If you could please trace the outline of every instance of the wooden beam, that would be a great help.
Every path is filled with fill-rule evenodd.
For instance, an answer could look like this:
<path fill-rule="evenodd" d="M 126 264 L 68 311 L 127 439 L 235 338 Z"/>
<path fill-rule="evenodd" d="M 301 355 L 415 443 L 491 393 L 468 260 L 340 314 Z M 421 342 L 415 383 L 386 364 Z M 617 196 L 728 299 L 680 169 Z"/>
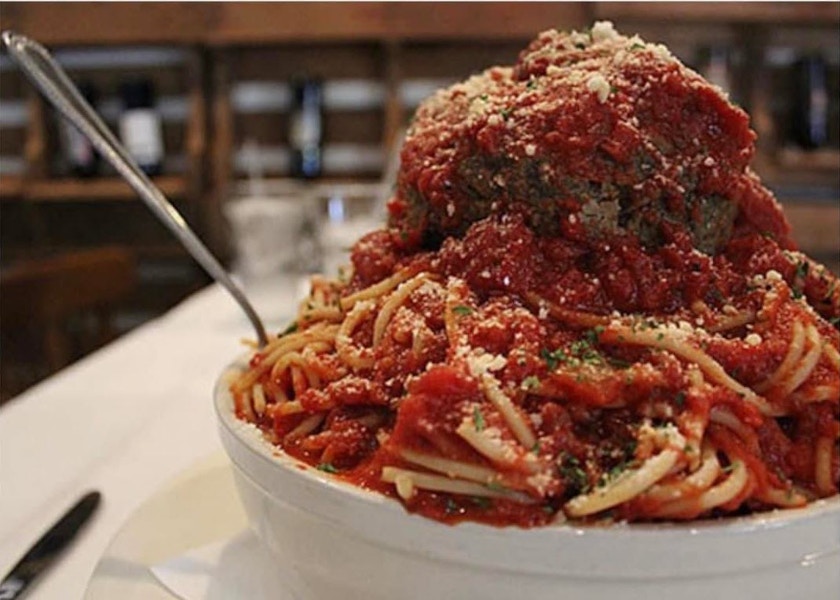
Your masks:
<path fill-rule="evenodd" d="M 840 23 L 840 3 L 834 2 L 630 2 L 600 2 L 592 4 L 593 18 L 598 19 L 608 19 L 618 21 L 630 20 L 663 22 L 672 21 L 697 22 L 762 23 L 769 24 L 822 24 L 827 25 Z"/>
<path fill-rule="evenodd" d="M 775 3 L 769 2 L 683 3 L 610 2 L 598 3 L 572 2 L 480 2 L 458 3 L 434 2 L 286 2 L 268 3 L 206 2 L 189 3 L 183 2 L 61 2 L 7 3 L 0 12 L 0 28 L 17 30 L 48 45 L 185 44 L 238 45 L 308 41 L 529 39 L 538 32 L 553 27 L 566 29 L 584 27 L 594 19 L 609 19 L 617 21 L 655 21 L 812 24 L 840 25 L 840 2 Z"/>
<path fill-rule="evenodd" d="M 238 4 L 220 3 L 208 42 L 218 44 L 253 44 L 284 41 L 373 40 L 456 39 L 461 40 L 530 38 L 538 32 L 554 26 L 571 27 L 584 25 L 588 15 L 583 3 L 487 2 L 454 3 L 432 2 L 350 2 L 346 3 L 309 2 L 305 3 Z"/>
<path fill-rule="evenodd" d="M 4 3 L 0 18 L 0 27 L 19 31 L 49 46 L 85 45 L 174 44 L 247 45 L 282 42 L 433 39 L 442 40 L 529 39 L 538 32 L 553 27 L 571 28 L 584 26 L 590 17 L 585 3 L 497 2 L 448 3 L 444 2 L 278 2 L 274 3 L 202 2 L 193 3 L 177 2 L 154 3 L 142 2 L 41 2 L 35 3 Z"/>
<path fill-rule="evenodd" d="M 200 42 L 208 29 L 214 10 L 213 3 L 161 2 L 38 2 L 13 3 L 5 2 L 0 13 L 0 28 L 13 30 L 31 37 L 48 46 L 71 45 L 187 44 Z"/>

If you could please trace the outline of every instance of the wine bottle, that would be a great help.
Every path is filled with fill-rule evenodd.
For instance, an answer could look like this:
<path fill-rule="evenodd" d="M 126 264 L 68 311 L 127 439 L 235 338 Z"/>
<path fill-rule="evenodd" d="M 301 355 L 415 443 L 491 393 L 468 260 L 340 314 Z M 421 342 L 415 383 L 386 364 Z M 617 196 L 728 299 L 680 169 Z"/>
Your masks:
<path fill-rule="evenodd" d="M 818 55 L 811 55 L 800 58 L 794 65 L 793 104 L 793 113 L 791 121 L 793 141 L 804 149 L 815 149 L 826 145 L 828 138 L 828 124 L 829 99 L 827 85 L 827 68 L 824 59 Z"/>
<path fill-rule="evenodd" d="M 289 143 L 291 151 L 291 172 L 294 177 L 305 179 L 312 179 L 321 175 L 323 166 L 322 148 L 323 130 L 323 86 L 319 80 L 310 78 L 295 79 L 292 84 L 292 104 L 290 114 Z"/>
<path fill-rule="evenodd" d="M 119 87 L 123 111 L 119 120 L 119 129 L 120 137 L 129 152 L 144 172 L 151 176 L 157 175 L 162 172 L 164 149 L 161 117 L 155 106 L 155 92 L 151 81 L 147 79 L 140 79 L 125 82 Z"/>

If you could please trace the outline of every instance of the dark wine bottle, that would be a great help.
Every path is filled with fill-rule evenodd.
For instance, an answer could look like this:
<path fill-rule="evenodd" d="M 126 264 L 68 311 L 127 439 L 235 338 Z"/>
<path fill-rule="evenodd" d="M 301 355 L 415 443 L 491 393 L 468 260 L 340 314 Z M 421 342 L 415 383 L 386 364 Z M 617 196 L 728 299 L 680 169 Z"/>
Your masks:
<path fill-rule="evenodd" d="M 291 172 L 294 177 L 304 179 L 312 179 L 321 175 L 323 167 L 322 145 L 323 135 L 323 86 L 319 80 L 311 78 L 303 78 L 292 81 L 292 104 L 290 114 L 289 141 L 291 152 Z"/>
<path fill-rule="evenodd" d="M 797 60 L 794 66 L 794 82 L 792 88 L 793 93 L 792 136 L 794 142 L 805 149 L 814 149 L 827 145 L 829 130 L 829 99 L 827 85 L 827 67 L 823 58 L 818 55 L 809 55 Z"/>
<path fill-rule="evenodd" d="M 119 131 L 121 139 L 129 152 L 144 172 L 151 176 L 157 175 L 162 172 L 164 149 L 161 117 L 155 106 L 155 92 L 151 81 L 147 79 L 140 79 L 125 82 L 119 87 L 123 111 L 119 120 Z"/>
<path fill-rule="evenodd" d="M 101 158 L 88 138 L 77 129 L 75 125 L 64 119 L 60 119 L 59 128 L 59 134 L 61 143 L 63 172 L 79 177 L 95 177 L 99 172 Z M 96 108 L 98 97 L 97 90 L 90 82 L 82 81 L 77 86 L 82 95 L 92 107 Z"/>

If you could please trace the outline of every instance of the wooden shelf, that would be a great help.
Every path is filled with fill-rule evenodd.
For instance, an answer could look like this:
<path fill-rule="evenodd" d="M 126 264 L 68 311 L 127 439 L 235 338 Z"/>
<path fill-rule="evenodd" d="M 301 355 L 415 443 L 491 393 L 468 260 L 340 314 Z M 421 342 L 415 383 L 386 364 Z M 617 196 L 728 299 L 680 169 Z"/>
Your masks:
<path fill-rule="evenodd" d="M 138 199 L 136 192 L 121 178 L 113 177 L 103 178 L 79 179 L 70 178 L 64 179 L 42 179 L 23 182 L 20 195 L 23 200 L 37 202 L 94 201 L 130 201 Z M 154 182 L 170 200 L 183 198 L 187 192 L 187 180 L 181 175 L 167 175 L 155 178 Z"/>
<path fill-rule="evenodd" d="M 586 3 L 498 2 L 447 3 L 443 2 L 361 2 L 339 3 L 310 2 L 304 3 L 235 3 L 223 2 L 217 4 L 213 27 L 207 34 L 207 42 L 214 45 L 246 44 L 297 41 L 362 40 L 430 40 L 531 39 L 535 33 L 553 26 L 569 28 L 585 27 L 590 17 Z"/>
<path fill-rule="evenodd" d="M 204 3 L 166 2 L 162 3 L 134 2 L 125 3 L 103 2 L 93 2 L 84 4 L 57 2 L 37 3 L 4 3 L 0 24 L 0 28 L 17 30 L 47 45 L 161 44 L 189 44 L 198 43 L 210 24 L 208 20 L 213 18 L 212 4 Z"/>
<path fill-rule="evenodd" d="M 776 159 L 780 168 L 785 169 L 793 169 L 807 171 L 828 171 L 835 174 L 840 171 L 840 150 L 834 149 L 819 149 L 810 151 L 794 148 L 781 148 L 777 154 Z"/>
<path fill-rule="evenodd" d="M 537 32 L 554 26 L 563 28 L 584 27 L 595 19 L 651 21 L 814 24 L 829 26 L 840 22 L 840 4 L 833 2 L 776 3 L 768 2 L 684 3 L 608 2 L 601 3 L 487 2 L 453 3 L 434 2 L 254 3 L 218 2 L 120 3 L 108 2 L 86 3 L 83 9 L 74 2 L 5 3 L 0 28 L 19 30 L 49 45 L 158 44 L 182 44 L 233 45 L 306 41 L 447 39 L 451 40 L 504 39 L 530 39 Z"/>
<path fill-rule="evenodd" d="M 172 243 L 146 243 L 125 245 L 138 259 L 156 261 L 181 261 L 193 263 L 197 271 L 202 270 L 182 245 L 173 238 Z M 10 264 L 23 260 L 41 258 L 75 252 L 93 248 L 100 247 L 100 245 L 92 246 L 60 244 L 42 245 L 36 249 L 11 247 L 7 248 L 4 258 L 4 262 Z"/>
<path fill-rule="evenodd" d="M 813 151 L 806 151 L 794 148 L 782 148 L 770 154 L 758 154 L 751 165 L 770 189 L 781 188 L 807 188 L 829 190 L 830 199 L 837 199 L 840 194 L 840 180 L 837 175 L 840 171 L 840 151 L 832 149 Z"/>
<path fill-rule="evenodd" d="M 840 22 L 840 4 L 833 2 L 663 2 L 654 4 L 647 2 L 600 2 L 593 4 L 593 18 L 600 19 L 649 21 L 654 20 L 661 21 L 751 23 L 818 24 L 827 27 Z"/>
<path fill-rule="evenodd" d="M 590 10 L 586 3 L 501 2 L 452 3 L 436 2 L 355 2 L 259 3 L 215 2 L 125 3 L 101 2 L 85 4 L 83 9 L 74 3 L 44 2 L 43 3 L 5 4 L 0 28 L 19 30 L 48 45 L 159 44 L 206 44 L 215 46 L 304 41 L 427 39 L 529 39 L 537 32 L 552 26 L 569 28 L 585 26 L 590 19 Z"/>
<path fill-rule="evenodd" d="M 0 177 L 0 200 L 11 200 L 18 199 L 21 194 L 23 186 L 23 180 L 22 176 L 13 175 L 9 176 L 4 176 Z"/>

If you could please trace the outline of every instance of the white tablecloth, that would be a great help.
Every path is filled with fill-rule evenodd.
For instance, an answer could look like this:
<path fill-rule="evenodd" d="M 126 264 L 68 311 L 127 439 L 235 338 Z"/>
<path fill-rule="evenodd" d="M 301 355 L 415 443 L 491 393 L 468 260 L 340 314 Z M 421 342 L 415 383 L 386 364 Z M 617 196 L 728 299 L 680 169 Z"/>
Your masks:
<path fill-rule="evenodd" d="M 113 536 L 140 503 L 182 470 L 221 447 L 218 440 L 211 396 L 215 380 L 225 365 L 243 351 L 239 339 L 255 337 L 244 315 L 222 289 L 213 285 L 191 297 L 175 309 L 59 373 L 0 408 L 0 577 L 7 572 L 26 550 L 81 494 L 90 489 L 100 489 L 104 499 L 94 518 L 73 545 L 31 590 L 31 599 L 81 599 L 93 569 Z M 290 319 L 300 287 L 281 282 L 266 288 L 250 291 L 268 324 L 276 327 Z"/>

